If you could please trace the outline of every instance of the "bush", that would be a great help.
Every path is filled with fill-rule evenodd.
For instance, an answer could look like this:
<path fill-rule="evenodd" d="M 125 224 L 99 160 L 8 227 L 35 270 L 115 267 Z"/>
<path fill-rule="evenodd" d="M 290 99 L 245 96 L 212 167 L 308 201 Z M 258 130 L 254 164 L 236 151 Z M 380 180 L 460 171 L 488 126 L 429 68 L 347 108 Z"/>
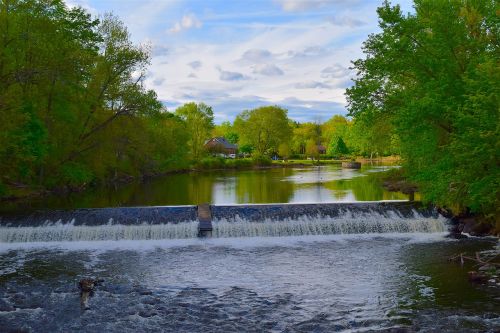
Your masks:
<path fill-rule="evenodd" d="M 302 159 L 306 159 L 306 158 L 305 154 L 293 154 L 291 155 L 290 155 L 289 159 L 296 159 L 300 160 Z"/>
<path fill-rule="evenodd" d="M 252 158 L 252 161 L 255 166 L 269 166 L 272 164 L 272 160 L 268 157 L 260 155 L 257 155 Z"/>
<path fill-rule="evenodd" d="M 195 162 L 195 167 L 201 169 L 208 169 L 206 170 L 213 169 L 224 168 L 225 162 L 224 158 L 218 157 L 206 157 Z"/>
<path fill-rule="evenodd" d="M 225 163 L 226 168 L 238 169 L 245 168 L 249 168 L 253 166 L 253 161 L 250 159 L 227 159 L 226 158 Z"/>
<path fill-rule="evenodd" d="M 62 167 L 62 179 L 65 184 L 72 187 L 80 186 L 87 183 L 91 182 L 94 178 L 94 174 L 84 165 L 76 162 L 71 162 Z"/>
<path fill-rule="evenodd" d="M 6 196 L 7 194 L 7 188 L 4 184 L 0 182 L 0 198 Z"/>

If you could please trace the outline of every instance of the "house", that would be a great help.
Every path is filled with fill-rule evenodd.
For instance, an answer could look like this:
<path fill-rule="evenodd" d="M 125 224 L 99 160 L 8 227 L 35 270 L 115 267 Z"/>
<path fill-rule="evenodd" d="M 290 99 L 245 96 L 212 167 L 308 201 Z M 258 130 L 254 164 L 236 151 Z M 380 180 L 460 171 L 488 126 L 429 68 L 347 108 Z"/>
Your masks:
<path fill-rule="evenodd" d="M 321 154 L 326 154 L 326 152 L 327 150 L 325 146 L 321 145 L 317 145 L 318 153 Z"/>
<path fill-rule="evenodd" d="M 237 145 L 229 143 L 224 137 L 215 137 L 208 140 L 205 142 L 204 146 L 206 150 L 213 154 L 221 154 L 226 156 L 235 155 L 238 148 Z"/>

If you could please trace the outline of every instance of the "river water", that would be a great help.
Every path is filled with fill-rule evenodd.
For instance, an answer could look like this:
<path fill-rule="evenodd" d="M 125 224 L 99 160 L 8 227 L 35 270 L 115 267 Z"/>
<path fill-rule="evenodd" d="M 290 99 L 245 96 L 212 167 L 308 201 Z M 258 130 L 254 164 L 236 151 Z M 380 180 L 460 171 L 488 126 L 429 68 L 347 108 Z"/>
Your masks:
<path fill-rule="evenodd" d="M 500 326 L 500 295 L 490 287 L 469 285 L 465 276 L 468 268 L 447 261 L 447 257 L 465 250 L 472 251 L 490 248 L 494 245 L 491 240 L 445 240 L 442 233 L 385 234 L 236 238 L 202 240 L 94 242 L 73 242 L 45 244 L 2 245 L 0 257 L 0 331 L 53 332 L 138 332 L 150 331 L 181 332 L 422 332 L 496 332 Z M 104 279 L 89 302 L 89 310 L 81 310 L 76 282 L 85 275 Z"/>
<path fill-rule="evenodd" d="M 63 209 L 132 206 L 187 205 L 207 202 L 212 204 L 245 203 L 325 202 L 395 200 L 407 200 L 409 196 L 402 193 L 385 191 L 382 186 L 381 171 L 387 170 L 393 166 L 371 165 L 364 165 L 361 170 L 345 169 L 336 164 L 317 167 L 295 168 L 281 168 L 235 171 L 231 170 L 174 174 L 157 178 L 144 182 L 135 182 L 115 188 L 109 187 L 100 187 L 77 193 L 36 198 L 18 202 L 11 202 L 0 204 L 0 211 L 21 211 L 39 209 Z"/>
<path fill-rule="evenodd" d="M 351 208 L 335 218 L 312 216 L 251 222 L 243 217 L 228 217 L 214 221 L 214 239 L 196 238 L 197 222 L 157 224 L 123 225 L 110 223 L 102 225 L 44 224 L 19 227 L 0 227 L 0 332 L 497 332 L 500 327 L 500 296 L 498 286 L 469 284 L 466 271 L 478 268 L 467 263 L 463 266 L 446 260 L 454 254 L 494 249 L 498 245 L 495 239 L 477 239 L 451 240 L 446 238 L 447 221 L 443 217 L 423 215 L 417 212 L 403 216 L 396 211 L 361 211 Z M 296 187 L 287 198 L 300 198 L 302 193 L 331 188 L 322 202 L 334 198 L 375 200 L 386 199 L 388 194 L 379 187 L 354 187 L 355 182 L 378 182 L 373 168 L 359 172 L 349 171 L 353 177 L 339 180 L 335 178 L 344 171 L 334 168 L 320 169 L 320 174 L 334 174 L 315 183 L 309 180 L 317 170 L 268 170 L 266 174 L 284 172 L 286 176 L 274 179 L 275 184 L 290 182 Z M 88 302 L 88 310 L 81 307 L 77 282 L 85 277 L 103 279 Z M 126 203 L 166 203 L 152 191 L 152 200 L 146 200 L 136 193 L 149 193 L 144 189 L 134 192 Z M 238 198 L 236 187 L 218 195 L 217 185 L 211 184 L 211 198 Z M 102 201 L 79 201 L 78 206 L 86 206 L 93 202 L 116 203 L 113 195 Z M 76 201 L 51 202 L 54 208 L 62 208 Z M 339 181 L 350 184 L 338 190 Z M 246 200 L 252 196 L 248 194 L 240 196 Z M 32 209 L 42 203 L 30 203 Z"/>

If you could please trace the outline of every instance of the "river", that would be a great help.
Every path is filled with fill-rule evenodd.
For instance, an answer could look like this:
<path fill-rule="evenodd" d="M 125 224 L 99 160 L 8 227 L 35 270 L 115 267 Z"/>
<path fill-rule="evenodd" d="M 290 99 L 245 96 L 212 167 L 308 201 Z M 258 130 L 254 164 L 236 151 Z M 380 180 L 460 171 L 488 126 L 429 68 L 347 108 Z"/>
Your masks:
<path fill-rule="evenodd" d="M 230 217 L 214 221 L 214 239 L 196 239 L 196 223 L 121 225 L 107 223 L 103 225 L 41 224 L 31 227 L 0 227 L 0 244 L 0 332 L 330 332 L 496 332 L 500 327 L 500 294 L 497 287 L 469 284 L 466 272 L 475 268 L 468 263 L 463 267 L 447 260 L 453 254 L 493 249 L 497 245 L 496 239 L 473 239 L 453 240 L 445 238 L 448 221 L 442 217 L 415 212 L 404 216 L 395 211 L 359 210 L 355 205 L 334 218 L 305 215 L 299 218 L 256 221 Z M 360 171 L 328 167 L 306 169 L 277 169 L 176 175 L 115 190 L 99 189 L 62 198 L 47 198 L 6 207 L 10 209 L 68 208 L 146 205 L 191 204 L 200 202 L 229 203 L 363 201 L 406 198 L 403 194 L 386 192 L 380 186 L 380 167 L 367 167 Z M 88 302 L 89 310 L 81 309 L 77 283 L 83 276 L 103 279 Z"/>
<path fill-rule="evenodd" d="M 344 169 L 339 165 L 327 165 L 316 167 L 290 168 L 277 168 L 253 170 L 225 170 L 172 174 L 142 182 L 137 181 L 119 187 L 97 187 L 83 192 L 34 198 L 23 201 L 0 203 L 0 211 L 21 211 L 39 209 L 62 209 L 133 206 L 186 205 L 206 202 L 214 204 L 243 203 L 327 202 L 352 201 L 407 200 L 409 196 L 402 193 L 385 191 L 382 187 L 381 171 L 385 171 L 395 166 L 371 165 L 364 165 L 361 170 Z"/>

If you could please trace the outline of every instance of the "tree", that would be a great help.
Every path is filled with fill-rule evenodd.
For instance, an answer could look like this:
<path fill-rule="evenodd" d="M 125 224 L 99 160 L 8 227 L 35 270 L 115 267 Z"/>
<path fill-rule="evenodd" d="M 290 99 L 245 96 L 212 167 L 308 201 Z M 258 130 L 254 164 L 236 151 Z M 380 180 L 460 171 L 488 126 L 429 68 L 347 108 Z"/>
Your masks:
<path fill-rule="evenodd" d="M 219 125 L 215 125 L 213 131 L 212 136 L 217 137 L 224 137 L 228 142 L 233 144 L 237 144 L 239 140 L 239 136 L 236 132 L 234 128 L 229 121 L 224 121 L 226 122 L 223 122 Z"/>
<path fill-rule="evenodd" d="M 212 108 L 203 103 L 188 103 L 176 109 L 175 114 L 185 121 L 190 136 L 188 143 L 191 153 L 192 158 L 197 159 L 202 155 L 204 151 L 203 147 L 206 140 L 210 138 L 211 132 L 214 126 L 214 118 Z"/>
<path fill-rule="evenodd" d="M 336 141 L 340 137 L 347 138 L 348 134 L 350 123 L 346 118 L 340 115 L 335 115 L 327 121 L 321 125 L 323 138 L 324 142 L 329 142 Z"/>
<path fill-rule="evenodd" d="M 367 58 L 354 61 L 354 68 L 359 72 L 354 86 L 346 91 L 350 115 L 379 132 L 376 128 L 377 120 L 383 119 L 384 129 L 398 136 L 405 168 L 410 178 L 418 182 L 425 200 L 451 208 L 457 212 L 469 209 L 492 216 L 499 215 L 498 191 L 500 187 L 499 125 L 500 68 L 498 64 L 500 26 L 498 22 L 498 2 L 493 0 L 473 1 L 440 1 L 420 0 L 415 2 L 415 14 L 403 15 L 399 6 L 391 6 L 387 1 L 378 10 L 381 33 L 370 35 L 363 48 Z"/>
<path fill-rule="evenodd" d="M 287 115 L 287 110 L 277 106 L 267 106 L 240 113 L 235 119 L 234 126 L 239 134 L 241 143 L 250 145 L 254 147 L 256 152 L 260 155 L 269 155 L 273 152 L 277 151 L 280 144 L 290 140 L 291 132 Z"/>
<path fill-rule="evenodd" d="M 281 143 L 278 148 L 278 153 L 284 160 L 288 160 L 288 159 L 290 155 L 290 151 L 289 144 L 287 143 Z"/>
<path fill-rule="evenodd" d="M 117 178 L 150 174 L 186 166 L 183 144 L 187 139 L 184 121 L 165 111 L 153 91 L 145 89 L 143 84 L 150 55 L 149 48 L 134 45 L 125 26 L 113 15 L 104 15 L 101 20 L 94 19 L 82 8 L 67 8 L 63 1 L 11 0 L 0 2 L 0 190 L 5 196 L 7 187 L 12 189 L 21 185 L 42 188 L 65 187 L 82 187 L 91 182 L 112 180 Z"/>
<path fill-rule="evenodd" d="M 313 139 L 309 139 L 306 144 L 306 155 L 310 156 L 313 160 L 315 159 L 319 160 L 319 151 L 317 142 Z"/>
<path fill-rule="evenodd" d="M 331 155 L 338 156 L 343 156 L 349 153 L 349 151 L 345 143 L 342 138 L 343 137 L 338 137 L 335 141 L 335 137 L 330 144 L 329 148 L 329 152 Z"/>

